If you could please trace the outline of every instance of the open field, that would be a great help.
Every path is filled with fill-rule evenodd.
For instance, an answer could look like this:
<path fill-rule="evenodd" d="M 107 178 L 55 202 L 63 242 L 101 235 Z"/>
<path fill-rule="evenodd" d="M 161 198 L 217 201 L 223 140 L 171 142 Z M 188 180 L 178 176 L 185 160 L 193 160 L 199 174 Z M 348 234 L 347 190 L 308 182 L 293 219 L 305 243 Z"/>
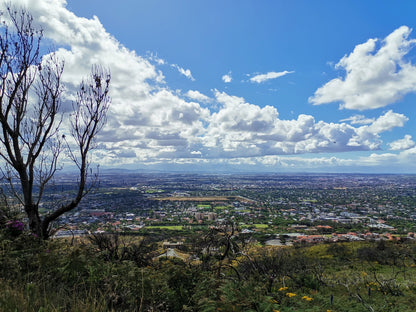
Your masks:
<path fill-rule="evenodd" d="M 256 229 L 264 229 L 268 228 L 269 225 L 267 224 L 253 224 Z"/>
<path fill-rule="evenodd" d="M 234 200 L 234 197 L 216 196 L 211 196 L 193 197 L 177 196 L 173 196 L 171 197 L 165 197 L 155 198 L 156 200 L 165 201 L 188 201 L 203 202 L 222 201 L 230 201 Z"/>
<path fill-rule="evenodd" d="M 163 225 L 159 226 L 155 225 L 156 226 L 146 226 L 146 229 L 158 229 L 175 230 L 182 230 L 183 228 L 183 226 L 175 225 L 169 225 L 161 226 Z"/>
<path fill-rule="evenodd" d="M 168 197 L 164 197 L 154 198 L 154 199 L 162 201 L 174 201 L 205 202 L 227 202 L 231 201 L 250 202 L 254 202 L 256 201 L 240 196 L 188 196 L 172 196 Z"/>

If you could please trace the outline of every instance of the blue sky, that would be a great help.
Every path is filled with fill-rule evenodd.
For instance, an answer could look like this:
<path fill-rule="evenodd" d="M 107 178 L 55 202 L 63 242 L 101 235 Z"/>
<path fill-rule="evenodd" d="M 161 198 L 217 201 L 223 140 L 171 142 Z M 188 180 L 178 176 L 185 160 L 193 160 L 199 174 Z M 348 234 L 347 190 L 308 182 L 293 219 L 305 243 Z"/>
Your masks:
<path fill-rule="evenodd" d="M 112 103 L 106 127 L 98 138 L 94 159 L 103 166 L 142 169 L 211 171 L 416 173 L 416 119 L 414 107 L 416 99 L 416 39 L 415 22 L 416 2 L 412 1 L 243 1 L 180 1 L 158 0 L 146 1 L 128 0 L 112 1 L 16 0 L 31 12 L 66 63 L 64 78 L 67 84 L 67 99 L 71 100 L 71 92 L 94 63 L 101 63 L 112 71 Z"/>

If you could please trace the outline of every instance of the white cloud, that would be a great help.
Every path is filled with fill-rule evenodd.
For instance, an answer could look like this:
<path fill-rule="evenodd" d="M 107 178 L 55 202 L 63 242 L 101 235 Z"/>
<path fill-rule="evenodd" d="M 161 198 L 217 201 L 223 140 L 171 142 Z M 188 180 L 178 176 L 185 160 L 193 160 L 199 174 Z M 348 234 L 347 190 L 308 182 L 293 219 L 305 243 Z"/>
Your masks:
<path fill-rule="evenodd" d="M 97 17 L 90 19 L 77 17 L 65 8 L 66 1 L 15 1 L 21 4 L 26 4 L 37 21 L 41 21 L 46 37 L 54 39 L 59 47 L 58 55 L 65 59 L 66 66 L 63 78 L 70 88 L 77 85 L 88 73 L 93 63 L 99 63 L 110 68 L 112 74 L 111 89 L 112 102 L 108 116 L 108 122 L 98 138 L 99 147 L 94 158 L 101 163 L 110 165 L 128 163 L 178 163 L 189 164 L 196 163 L 227 164 L 231 159 L 233 164 L 253 164 L 295 166 L 306 160 L 281 155 L 334 152 L 378 150 L 381 144 L 380 133 L 402 126 L 408 120 L 406 116 L 389 111 L 375 120 L 358 116 L 343 120 L 351 123 L 329 123 L 315 120 L 314 116 L 302 114 L 291 120 L 280 119 L 277 109 L 272 106 L 261 107 L 247 102 L 242 98 L 215 90 L 213 99 L 196 90 L 190 90 L 184 94 L 170 90 L 166 85 L 163 74 L 147 59 L 140 56 L 122 45 L 104 29 Z M 324 166 L 344 163 L 339 159 L 317 157 L 310 161 L 310 166 Z M 251 78 L 259 83 L 291 72 L 263 74 Z M 215 103 L 210 110 L 197 103 L 210 101 Z M 161 65 L 166 64 L 154 56 L 153 61 Z M 183 74 L 193 78 L 190 71 L 182 69 Z M 413 154 L 408 150 L 409 159 Z"/>
<path fill-rule="evenodd" d="M 387 144 L 390 146 L 390 150 L 404 150 L 409 149 L 415 146 L 415 142 L 412 140 L 412 136 L 410 135 L 405 135 L 403 139 L 400 139 L 393 142 Z"/>
<path fill-rule="evenodd" d="M 254 168 L 268 172 L 276 171 L 281 172 L 289 171 L 298 172 L 303 170 L 319 172 L 357 172 L 357 167 L 364 172 L 373 172 L 374 168 L 381 168 L 382 172 L 391 173 L 403 172 L 406 173 L 416 170 L 416 146 L 398 154 L 390 153 L 373 153 L 367 156 L 341 158 L 333 156 L 325 157 L 315 157 L 308 155 L 307 157 L 297 156 L 279 156 L 275 155 L 255 157 L 237 158 L 233 159 L 233 164 L 236 165 Z M 219 164 L 228 160 L 209 160 L 204 166 Z"/>
<path fill-rule="evenodd" d="M 250 78 L 251 83 L 252 82 L 261 83 L 269 80 L 278 78 L 294 72 L 295 71 L 285 71 L 281 72 L 269 72 L 265 74 L 259 74 Z"/>
<path fill-rule="evenodd" d="M 403 162 L 408 162 L 414 166 L 415 166 L 416 160 L 416 147 L 412 147 L 412 148 L 407 149 L 401 152 L 400 151 L 399 157 L 400 155 L 401 160 L 403 160 Z"/>
<path fill-rule="evenodd" d="M 185 95 L 189 98 L 193 99 L 194 100 L 202 102 L 207 102 L 212 101 L 210 100 L 212 99 L 207 96 L 196 90 L 189 90 Z"/>
<path fill-rule="evenodd" d="M 163 75 L 154 68 L 147 60 L 124 47 L 113 37 L 107 33 L 97 17 L 90 19 L 80 18 L 65 8 L 66 1 L 33 1 L 15 0 L 13 4 L 26 6 L 34 17 L 35 21 L 39 23 L 44 30 L 45 37 L 52 39 L 59 48 L 56 55 L 65 61 L 65 67 L 63 79 L 67 86 L 77 86 L 82 78 L 87 76 L 93 64 L 100 64 L 110 69 L 112 74 L 112 86 L 113 108 L 120 109 L 125 105 L 120 101 L 144 98 L 151 91 L 155 88 L 146 81 L 151 81 L 155 83 L 163 82 Z"/>
<path fill-rule="evenodd" d="M 176 64 L 175 64 L 170 65 L 174 68 L 176 68 L 180 74 L 184 75 L 184 76 L 193 81 L 195 81 L 194 77 L 192 75 L 190 70 L 189 69 L 185 69 L 181 67 Z"/>
<path fill-rule="evenodd" d="M 230 83 L 232 80 L 231 72 L 232 71 L 228 72 L 228 74 L 223 75 L 222 78 L 223 82 L 228 83 Z"/>
<path fill-rule="evenodd" d="M 265 155 L 283 155 L 309 153 L 378 150 L 381 145 L 380 133 L 391 130 L 395 127 L 402 127 L 407 120 L 406 116 L 389 111 L 375 120 L 369 125 L 354 127 L 345 123 L 327 123 L 322 121 L 316 122 L 313 116 L 300 114 L 295 120 L 285 120 L 279 119 L 279 115 L 276 109 L 270 106 L 260 107 L 246 102 L 243 98 L 229 95 L 224 92 L 215 91 L 215 98 L 221 106 L 218 112 L 211 114 L 206 132 L 202 138 L 202 143 L 206 150 L 203 154 L 212 157 L 251 157 Z"/>
<path fill-rule="evenodd" d="M 62 78 L 66 84 L 68 93 L 74 90 L 83 77 L 87 76 L 93 64 L 101 64 L 110 69 L 112 75 L 111 86 L 111 93 L 112 101 L 108 115 L 108 122 L 98 138 L 101 143 L 103 150 L 99 151 L 104 155 L 99 161 L 114 163 L 114 159 L 125 159 L 133 162 L 133 157 L 123 157 L 136 155 L 135 161 L 148 160 L 168 152 L 172 155 L 188 154 L 191 150 L 190 145 L 203 131 L 203 122 L 209 114 L 209 110 L 201 108 L 199 104 L 186 101 L 165 86 L 163 74 L 154 67 L 149 61 L 123 46 L 113 37 L 107 33 L 97 17 L 91 19 L 81 18 L 66 9 L 66 1 L 30 1 L 16 0 L 13 4 L 26 6 L 36 21 L 42 26 L 46 38 L 52 39 L 59 48 L 56 55 L 65 60 L 65 70 Z M 183 70 L 183 74 L 192 77 L 189 70 Z M 175 67 L 180 70 L 179 66 Z"/>
<path fill-rule="evenodd" d="M 354 125 L 355 124 L 359 124 L 364 125 L 373 123 L 376 120 L 373 118 L 367 118 L 363 115 L 355 115 L 341 120 L 339 121 L 342 122 L 349 122 Z"/>
<path fill-rule="evenodd" d="M 416 147 L 397 154 L 393 153 L 375 153 L 365 156 L 344 158 L 333 156 L 325 157 L 321 156 L 317 157 L 311 156 L 282 156 L 272 155 L 249 157 L 221 158 L 209 159 L 194 158 L 167 160 L 170 163 L 178 163 L 191 165 L 193 169 L 200 165 L 204 170 L 227 170 L 244 167 L 247 170 L 252 170 L 268 172 L 297 172 L 305 170 L 315 172 L 357 172 L 357 169 L 363 172 L 374 172 L 374 168 L 380 168 L 381 172 L 392 173 L 402 172 L 406 173 L 410 170 L 416 170 L 416 166 L 415 162 L 416 156 Z M 403 164 L 406 166 L 403 170 Z"/>
<path fill-rule="evenodd" d="M 148 52 L 148 56 L 147 58 L 152 61 L 159 65 L 164 65 L 168 63 L 163 59 L 157 56 L 157 54 L 152 53 Z"/>
<path fill-rule="evenodd" d="M 363 131 L 375 134 L 378 134 L 382 132 L 389 131 L 396 127 L 403 127 L 405 123 L 408 119 L 405 115 L 397 113 L 395 113 L 391 110 L 389 110 L 383 115 L 376 119 L 372 124 L 368 126 L 364 126 L 360 128 Z"/>
<path fill-rule="evenodd" d="M 406 60 L 406 56 L 415 44 L 416 40 L 408 38 L 412 30 L 406 26 L 401 26 L 380 42 L 381 47 L 377 50 L 378 39 L 370 39 L 366 42 L 355 47 L 354 51 L 344 57 L 336 64 L 336 68 L 344 69 L 346 72 L 345 78 L 337 78 L 333 79 L 318 89 L 313 96 L 308 101 L 316 105 L 334 102 L 340 102 L 340 108 L 363 110 L 384 107 L 398 101 L 405 95 L 416 90 L 416 67 Z"/>
<path fill-rule="evenodd" d="M 380 138 L 380 134 L 384 132 L 389 131 L 397 127 L 403 127 L 405 123 L 409 120 L 405 115 L 396 113 L 390 110 L 383 115 L 377 118 L 372 124 L 368 125 L 362 126 L 356 129 L 356 134 L 352 136 L 347 145 L 352 146 L 368 146 L 372 150 L 379 149 L 382 143 Z"/>

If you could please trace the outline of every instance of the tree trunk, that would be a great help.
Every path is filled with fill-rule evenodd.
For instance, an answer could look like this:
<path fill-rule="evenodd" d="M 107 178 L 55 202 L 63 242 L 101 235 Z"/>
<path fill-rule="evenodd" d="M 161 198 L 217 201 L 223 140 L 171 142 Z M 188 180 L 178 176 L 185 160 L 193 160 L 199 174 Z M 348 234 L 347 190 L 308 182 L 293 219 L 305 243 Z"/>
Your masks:
<path fill-rule="evenodd" d="M 0 227 L 4 226 L 5 225 L 7 221 L 7 217 L 3 210 L 0 207 Z"/>
<path fill-rule="evenodd" d="M 28 217 L 29 221 L 29 227 L 31 232 L 35 234 L 39 237 L 43 237 L 45 233 L 44 234 L 42 230 L 41 223 L 42 223 L 40 218 L 37 205 L 33 204 L 26 204 L 25 207 L 25 211 Z"/>

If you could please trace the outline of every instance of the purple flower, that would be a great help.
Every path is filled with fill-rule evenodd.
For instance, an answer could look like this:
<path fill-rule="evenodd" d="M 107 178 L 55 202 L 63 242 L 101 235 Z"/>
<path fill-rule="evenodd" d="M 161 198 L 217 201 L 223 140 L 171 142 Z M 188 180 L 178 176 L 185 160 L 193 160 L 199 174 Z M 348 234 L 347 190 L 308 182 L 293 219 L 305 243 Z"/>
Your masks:
<path fill-rule="evenodd" d="M 7 221 L 6 227 L 12 234 L 16 236 L 17 235 L 21 234 L 24 230 L 25 228 L 25 224 L 22 222 L 18 220 L 12 220 L 8 222 Z"/>

